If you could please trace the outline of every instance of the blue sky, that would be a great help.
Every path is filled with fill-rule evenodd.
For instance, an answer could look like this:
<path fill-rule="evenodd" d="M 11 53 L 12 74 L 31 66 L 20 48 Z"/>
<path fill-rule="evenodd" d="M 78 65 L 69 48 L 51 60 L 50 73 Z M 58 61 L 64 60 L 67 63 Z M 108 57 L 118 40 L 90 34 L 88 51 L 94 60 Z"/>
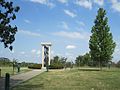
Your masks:
<path fill-rule="evenodd" d="M 120 60 L 120 35 L 119 37 L 120 32 L 119 27 L 120 29 L 120 0 L 14 0 L 14 5 L 19 5 L 21 9 L 20 10 L 18 14 L 17 12 L 17 18 L 15 21 L 11 22 L 12 26 L 17 25 L 18 29 L 18 31 L 16 35 L 16 41 L 13 43 L 14 49 L 11 53 L 9 49 L 5 49 L 3 48 L 3 44 L 1 42 L 0 48 L 1 48 L 0 52 L 0 56 L 3 57 L 7 57 L 11 59 L 18 59 L 18 62 L 24 61 L 41 63 L 41 42 L 50 42 L 52 43 L 52 47 L 51 51 L 52 57 L 56 55 L 68 57 L 68 61 L 74 61 L 76 57 L 76 56 L 86 54 L 84 53 L 89 52 L 89 47 L 88 40 L 89 42 L 89 37 L 91 34 L 91 28 L 94 24 L 94 20 L 97 13 L 98 8 L 102 7 L 106 10 L 107 14 L 107 16 L 109 19 L 109 26 L 110 26 L 113 37 L 117 45 L 115 51 L 113 55 L 114 56 L 113 61 L 117 61 Z"/>

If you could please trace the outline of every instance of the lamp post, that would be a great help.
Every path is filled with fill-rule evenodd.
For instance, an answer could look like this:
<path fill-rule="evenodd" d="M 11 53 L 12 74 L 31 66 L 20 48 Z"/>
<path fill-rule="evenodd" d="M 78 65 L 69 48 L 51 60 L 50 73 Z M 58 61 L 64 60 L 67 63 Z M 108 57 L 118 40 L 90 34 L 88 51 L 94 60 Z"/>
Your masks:
<path fill-rule="evenodd" d="M 13 60 L 13 76 L 14 74 L 15 64 L 15 60 Z"/>
<path fill-rule="evenodd" d="M 112 63 L 110 60 L 108 63 L 108 67 L 110 70 L 110 67 Z"/>

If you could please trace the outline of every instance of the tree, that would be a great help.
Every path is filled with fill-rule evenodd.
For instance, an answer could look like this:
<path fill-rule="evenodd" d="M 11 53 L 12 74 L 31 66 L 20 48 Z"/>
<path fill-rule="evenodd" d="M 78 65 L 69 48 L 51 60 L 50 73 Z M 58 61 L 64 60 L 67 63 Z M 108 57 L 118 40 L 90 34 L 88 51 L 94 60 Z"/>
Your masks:
<path fill-rule="evenodd" d="M 49 67 L 49 68 L 54 69 L 61 69 L 65 67 L 66 62 L 67 58 L 63 57 L 55 56 L 55 58 L 54 56 L 52 60 L 51 58 L 51 63 Z"/>
<path fill-rule="evenodd" d="M 75 62 L 77 66 L 85 66 L 83 65 L 91 66 L 91 58 L 89 53 L 84 54 L 86 55 L 81 55 L 77 57 L 76 58 Z"/>
<path fill-rule="evenodd" d="M 66 64 L 67 58 L 63 57 L 61 58 L 61 62 L 66 70 L 67 66 L 66 65 L 67 63 Z"/>
<path fill-rule="evenodd" d="M 89 45 L 90 50 L 91 58 L 95 63 L 96 61 L 96 64 L 100 66 L 100 67 L 102 71 L 102 66 L 103 64 L 107 64 L 112 58 L 112 55 L 114 51 L 116 45 L 114 41 L 113 42 L 113 37 L 111 32 L 110 34 L 110 27 L 108 25 L 108 18 L 104 15 L 106 15 L 106 11 L 102 8 L 101 7 L 98 11 L 98 15 L 96 17 L 95 22 L 94 20 L 95 25 L 93 26 L 91 31 L 92 35 L 90 36 Z"/>
<path fill-rule="evenodd" d="M 12 27 L 12 25 L 10 25 L 11 20 L 15 20 L 16 18 L 16 17 L 15 13 L 19 11 L 20 7 L 16 6 L 16 7 L 13 6 L 13 2 L 10 1 L 10 2 L 4 0 L 0 0 L 0 42 L 4 43 L 4 47 L 7 48 L 8 46 L 11 51 L 12 49 L 13 48 L 11 44 L 15 41 L 15 35 L 17 31 L 17 27 L 16 26 Z"/>
<path fill-rule="evenodd" d="M 66 68 L 68 68 L 72 69 L 74 64 L 71 60 L 71 62 L 69 61 L 67 62 L 66 63 Z"/>
<path fill-rule="evenodd" d="M 89 53 L 87 53 L 83 56 L 84 58 L 84 64 L 88 66 L 91 64 L 91 58 Z"/>
<path fill-rule="evenodd" d="M 0 66 L 10 66 L 11 64 L 10 60 L 9 59 L 4 57 L 0 57 Z"/>
<path fill-rule="evenodd" d="M 116 65 L 116 67 L 120 68 L 120 60 L 119 60 Z"/>
<path fill-rule="evenodd" d="M 84 66 L 84 58 L 81 54 L 80 56 L 76 57 L 75 64 L 76 62 L 76 65 L 80 67 L 80 66 Z"/>

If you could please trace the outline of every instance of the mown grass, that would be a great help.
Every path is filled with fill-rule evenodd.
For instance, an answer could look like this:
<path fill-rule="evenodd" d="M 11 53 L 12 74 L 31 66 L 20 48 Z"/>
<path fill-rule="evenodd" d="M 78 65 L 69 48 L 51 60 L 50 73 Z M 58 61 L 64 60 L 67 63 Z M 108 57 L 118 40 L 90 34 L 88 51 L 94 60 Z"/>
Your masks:
<path fill-rule="evenodd" d="M 113 69 L 109 70 L 105 69 L 102 71 L 96 71 L 92 70 L 82 71 L 78 69 L 74 69 L 70 70 L 57 70 L 53 71 L 45 72 L 33 78 L 32 79 L 25 82 L 13 88 L 12 90 L 120 90 L 120 70 L 118 69 Z"/>
<path fill-rule="evenodd" d="M 5 73 L 9 73 L 11 75 L 15 74 L 19 74 L 16 67 L 14 70 L 14 74 L 13 71 L 13 67 L 0 67 L 1 71 L 1 76 L 4 77 L 5 77 Z M 20 73 L 23 73 L 29 71 L 31 70 L 26 67 L 21 67 L 20 69 Z"/>

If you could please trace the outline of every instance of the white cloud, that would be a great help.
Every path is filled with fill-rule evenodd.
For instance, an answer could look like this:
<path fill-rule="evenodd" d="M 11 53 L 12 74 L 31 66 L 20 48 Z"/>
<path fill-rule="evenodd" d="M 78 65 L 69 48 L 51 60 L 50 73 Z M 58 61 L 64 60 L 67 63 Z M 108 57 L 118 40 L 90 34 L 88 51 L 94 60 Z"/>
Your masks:
<path fill-rule="evenodd" d="M 117 0 L 111 0 L 112 4 L 112 9 L 113 9 L 118 12 L 120 12 L 120 2 Z"/>
<path fill-rule="evenodd" d="M 120 52 L 120 49 L 118 48 L 115 49 L 115 53 L 116 53 Z"/>
<path fill-rule="evenodd" d="M 67 56 L 67 61 L 71 62 L 72 61 L 75 59 L 75 55 L 73 55 L 73 53 L 66 52 L 65 55 L 66 58 Z"/>
<path fill-rule="evenodd" d="M 54 51 L 52 49 L 51 54 L 54 55 Z"/>
<path fill-rule="evenodd" d="M 81 21 L 76 21 L 76 23 L 82 26 L 85 26 L 85 23 Z"/>
<path fill-rule="evenodd" d="M 9 52 L 14 53 L 16 52 L 13 50 Z"/>
<path fill-rule="evenodd" d="M 72 56 L 74 54 L 67 52 L 64 54 L 67 56 Z"/>
<path fill-rule="evenodd" d="M 120 38 L 119 37 L 115 40 L 116 44 L 115 51 L 114 50 L 113 57 L 113 61 L 117 62 L 118 61 L 120 60 L 120 56 L 119 58 L 120 54 L 120 41 L 119 40 Z"/>
<path fill-rule="evenodd" d="M 92 4 L 91 0 L 76 0 L 75 4 L 76 3 L 78 5 L 88 9 L 92 9 Z"/>
<path fill-rule="evenodd" d="M 98 4 L 99 6 L 103 6 L 104 4 L 104 0 L 94 0 L 94 3 Z"/>
<path fill-rule="evenodd" d="M 75 49 L 77 47 L 74 45 L 68 45 L 67 44 L 66 49 Z"/>
<path fill-rule="evenodd" d="M 49 0 L 29 0 L 36 3 L 46 4 L 48 1 Z"/>
<path fill-rule="evenodd" d="M 89 40 L 89 38 L 90 34 L 86 32 L 80 32 L 82 33 L 78 32 L 72 32 L 60 31 L 61 32 L 56 32 L 52 34 L 55 35 L 68 38 L 74 39 L 78 39 Z"/>
<path fill-rule="evenodd" d="M 29 0 L 32 2 L 42 4 L 47 6 L 51 8 L 55 7 L 55 4 L 54 4 L 48 0 Z"/>
<path fill-rule="evenodd" d="M 36 50 L 34 49 L 30 51 L 32 52 L 30 53 L 36 53 Z"/>
<path fill-rule="evenodd" d="M 41 34 L 29 31 L 24 30 L 20 30 L 17 32 L 27 35 L 37 37 L 41 37 Z"/>
<path fill-rule="evenodd" d="M 26 19 L 25 21 L 24 19 L 25 22 L 29 24 L 30 23 L 32 23 L 30 21 Z"/>
<path fill-rule="evenodd" d="M 76 14 L 70 11 L 65 9 L 64 11 L 66 15 L 67 15 L 73 18 L 77 16 Z"/>
<path fill-rule="evenodd" d="M 21 54 L 25 54 L 25 52 L 23 51 L 21 52 L 19 53 Z"/>
<path fill-rule="evenodd" d="M 60 27 L 66 30 L 70 29 L 69 28 L 68 24 L 66 22 L 62 21 L 59 26 Z"/>
<path fill-rule="evenodd" d="M 59 2 L 64 3 L 68 3 L 68 0 L 58 0 Z"/>
<path fill-rule="evenodd" d="M 37 55 L 41 55 L 39 54 L 41 53 L 39 49 L 36 53 Z"/>
<path fill-rule="evenodd" d="M 119 54 L 120 56 L 120 42 L 118 41 L 116 41 L 116 46 L 114 54 L 118 54 L 117 55 Z"/>
<path fill-rule="evenodd" d="M 51 8 L 55 7 L 55 4 L 51 3 L 48 3 L 47 7 L 48 6 Z"/>
<path fill-rule="evenodd" d="M 118 0 L 111 0 L 112 3 L 117 3 Z"/>

